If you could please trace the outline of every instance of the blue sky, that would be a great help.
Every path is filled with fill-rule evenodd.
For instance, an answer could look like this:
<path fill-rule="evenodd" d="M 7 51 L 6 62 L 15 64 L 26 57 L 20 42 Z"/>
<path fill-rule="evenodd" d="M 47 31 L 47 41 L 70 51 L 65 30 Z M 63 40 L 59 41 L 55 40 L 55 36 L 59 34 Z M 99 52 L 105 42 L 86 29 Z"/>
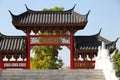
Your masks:
<path fill-rule="evenodd" d="M 26 11 L 25 4 L 27 4 L 28 8 L 33 9 L 31 10 L 36 10 L 38 11 L 43 9 L 44 8 L 51 8 L 57 6 L 64 7 L 65 10 L 72 8 L 75 5 L 73 4 L 77 4 L 74 10 L 75 11 L 81 14 L 86 14 L 90 9 L 91 11 L 88 18 L 88 23 L 84 30 L 77 31 L 75 35 L 91 35 L 95 34 L 102 28 L 101 36 L 102 36 L 112 41 L 113 41 L 118 37 L 120 37 L 120 0 L 0 0 L 0 32 L 7 35 L 25 35 L 22 31 L 16 30 L 14 26 L 12 25 L 11 20 L 11 16 L 8 11 L 9 10 L 11 10 L 13 14 L 17 15 L 22 13 Z M 65 57 L 69 54 L 62 54 L 62 58 L 66 59 L 66 61 L 69 59 Z M 120 48 L 120 39 L 117 43 L 117 46 L 119 50 Z M 65 49 L 64 48 L 63 53 L 66 53 L 67 50 Z"/>

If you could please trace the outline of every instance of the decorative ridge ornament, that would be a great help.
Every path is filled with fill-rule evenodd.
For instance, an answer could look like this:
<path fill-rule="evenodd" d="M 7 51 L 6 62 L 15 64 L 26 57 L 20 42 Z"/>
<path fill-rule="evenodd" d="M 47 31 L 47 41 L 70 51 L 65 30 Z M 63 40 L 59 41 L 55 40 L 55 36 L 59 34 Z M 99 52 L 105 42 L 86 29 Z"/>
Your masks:
<path fill-rule="evenodd" d="M 10 14 L 10 16 L 11 14 L 13 21 L 16 16 L 9 10 L 8 10 Z"/>
<path fill-rule="evenodd" d="M 14 16 L 10 10 L 8 10 L 11 15 Z"/>
<path fill-rule="evenodd" d="M 86 15 L 87 18 L 89 14 L 90 14 L 91 10 L 90 9 Z"/>
<path fill-rule="evenodd" d="M 118 41 L 119 37 L 114 41 L 116 43 Z"/>
<path fill-rule="evenodd" d="M 27 7 L 26 3 L 25 6 L 28 12 L 30 9 Z"/>
<path fill-rule="evenodd" d="M 34 12 L 62 12 L 60 11 L 37 11 L 29 9 L 25 3 L 26 10 L 29 12 L 29 11 Z M 63 10 L 63 12 L 67 12 L 72 11 L 70 12 L 74 11 L 75 6 L 76 8 L 76 3 L 73 7 L 73 8 L 67 10 Z"/>
<path fill-rule="evenodd" d="M 76 5 L 75 3 L 72 9 L 69 10 L 71 11 L 72 10 L 73 11 L 75 9 Z"/>
<path fill-rule="evenodd" d="M 102 29 L 101 27 L 99 31 L 96 35 L 96 38 L 99 38 L 100 34 L 102 30 Z"/>
<path fill-rule="evenodd" d="M 36 12 L 36 11 L 29 9 L 26 4 L 25 5 L 27 12 Z"/>
<path fill-rule="evenodd" d="M 101 27 L 98 33 L 99 36 L 100 34 L 102 30 L 102 29 Z"/>

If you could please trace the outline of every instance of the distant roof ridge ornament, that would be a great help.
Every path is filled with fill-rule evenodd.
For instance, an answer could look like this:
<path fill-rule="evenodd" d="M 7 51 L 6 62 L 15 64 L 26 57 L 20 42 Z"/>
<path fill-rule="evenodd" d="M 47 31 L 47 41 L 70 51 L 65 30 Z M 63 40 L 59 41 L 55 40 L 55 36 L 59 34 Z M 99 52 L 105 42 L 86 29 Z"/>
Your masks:
<path fill-rule="evenodd" d="M 114 41 L 116 43 L 118 41 L 119 37 Z"/>

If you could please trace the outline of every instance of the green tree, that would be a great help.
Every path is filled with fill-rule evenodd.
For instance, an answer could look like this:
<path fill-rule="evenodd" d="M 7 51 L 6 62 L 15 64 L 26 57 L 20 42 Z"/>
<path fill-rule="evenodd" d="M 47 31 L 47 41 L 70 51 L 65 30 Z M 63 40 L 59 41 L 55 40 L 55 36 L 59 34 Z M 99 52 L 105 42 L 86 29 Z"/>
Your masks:
<path fill-rule="evenodd" d="M 63 49 L 57 46 L 37 46 L 39 47 L 35 46 L 37 47 L 33 47 L 33 51 L 35 54 L 33 58 L 31 58 L 31 69 L 58 69 L 62 67 L 63 65 L 62 60 L 60 59 L 58 59 L 58 50 L 59 50 Z"/>
<path fill-rule="evenodd" d="M 55 6 L 57 7 L 51 8 L 47 9 L 49 8 L 44 8 L 43 11 L 63 11 L 64 9 L 65 8 L 61 7 Z"/>
<path fill-rule="evenodd" d="M 63 65 L 63 63 L 61 59 L 58 59 L 58 54 L 59 52 L 57 51 L 62 49 L 62 48 L 58 46 L 37 46 L 33 47 L 32 51 L 33 49 L 33 53 L 35 53 L 34 57 L 31 57 L 31 63 L 30 68 L 33 69 L 58 69 L 62 67 Z M 65 8 L 61 7 L 55 7 L 53 8 L 48 9 L 46 8 L 42 10 L 44 11 L 61 11 Z"/>
<path fill-rule="evenodd" d="M 115 53 L 112 58 L 112 60 L 115 66 L 116 76 L 119 77 L 120 77 L 120 53 L 118 49 L 117 50 L 116 48 Z"/>

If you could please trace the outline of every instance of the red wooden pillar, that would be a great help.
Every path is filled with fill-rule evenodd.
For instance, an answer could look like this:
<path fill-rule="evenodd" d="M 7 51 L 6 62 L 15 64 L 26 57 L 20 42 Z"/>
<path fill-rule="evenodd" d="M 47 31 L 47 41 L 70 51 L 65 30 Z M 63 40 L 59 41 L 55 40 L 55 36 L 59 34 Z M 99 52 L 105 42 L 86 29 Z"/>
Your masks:
<path fill-rule="evenodd" d="M 26 69 L 30 69 L 30 33 L 27 33 L 27 60 L 26 65 Z"/>
<path fill-rule="evenodd" d="M 0 53 L 0 69 L 3 69 L 3 60 L 2 53 Z"/>
<path fill-rule="evenodd" d="M 3 69 L 3 61 L 4 60 L 0 59 L 0 69 Z"/>
<path fill-rule="evenodd" d="M 74 39 L 72 32 L 70 35 L 70 69 L 74 69 L 74 44 L 73 37 Z"/>

